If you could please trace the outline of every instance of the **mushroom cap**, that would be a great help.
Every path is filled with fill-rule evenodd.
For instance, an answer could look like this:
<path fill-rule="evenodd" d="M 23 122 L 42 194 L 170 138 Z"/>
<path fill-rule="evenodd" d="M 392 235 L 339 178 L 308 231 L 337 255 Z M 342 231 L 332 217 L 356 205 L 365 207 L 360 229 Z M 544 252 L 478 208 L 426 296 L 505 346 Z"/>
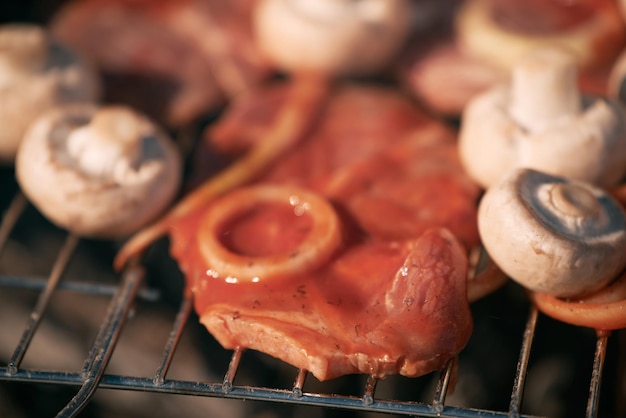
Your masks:
<path fill-rule="evenodd" d="M 0 26 L 0 127 L 0 161 L 12 164 L 20 142 L 29 125 L 42 113 L 60 104 L 79 102 L 94 102 L 99 97 L 99 80 L 94 69 L 77 57 L 73 52 L 50 38 L 44 28 L 31 24 L 8 24 Z"/>
<path fill-rule="evenodd" d="M 626 219 L 622 207 L 603 190 L 585 182 L 574 181 L 528 169 L 517 169 L 487 190 L 479 205 L 478 218 L 479 233 L 485 249 L 496 264 L 511 278 L 530 290 L 551 294 L 562 298 L 590 293 L 604 287 L 616 277 L 626 264 L 623 254 L 626 249 Z"/>
<path fill-rule="evenodd" d="M 332 74 L 369 74 L 380 70 L 386 66 L 404 44 L 411 30 L 413 4 L 411 0 L 260 0 L 255 16 L 255 29 L 257 41 L 262 51 L 280 68 L 289 72 L 310 71 Z"/>
<path fill-rule="evenodd" d="M 608 99 L 580 95 L 576 83 L 575 63 L 569 54 L 562 50 L 550 50 L 543 49 L 534 51 L 517 64 L 511 83 L 498 85 L 474 98 L 464 109 L 459 140 L 459 152 L 464 166 L 471 177 L 486 188 L 497 182 L 512 169 L 521 167 L 534 169 L 551 174 L 589 182 L 607 188 L 616 185 L 626 173 L 626 124 L 623 111 L 618 102 Z"/>
<path fill-rule="evenodd" d="M 557 15 L 553 28 L 541 28 L 530 18 L 526 17 L 529 26 L 524 30 L 506 25 L 506 17 L 499 23 L 495 17 L 499 13 L 492 9 L 498 0 L 467 0 L 459 11 L 454 25 L 461 48 L 470 54 L 500 68 L 508 69 L 523 56 L 535 49 L 547 46 L 556 46 L 566 48 L 572 52 L 581 67 L 599 67 L 609 64 L 619 53 L 623 47 L 626 34 L 623 23 L 612 1 L 603 1 L 572 2 L 579 10 L 572 11 L 570 2 L 536 1 L 528 8 L 536 14 L 542 13 L 546 16 L 545 20 L 550 21 L 551 10 L 541 11 L 542 3 L 546 3 L 545 7 L 550 8 L 550 3 L 556 4 L 556 8 L 565 9 L 560 13 L 574 18 L 569 24 L 559 27 Z M 497 3 L 513 9 L 512 13 L 519 13 L 515 6 L 511 7 L 506 4 L 525 3 L 501 1 Z"/>
<path fill-rule="evenodd" d="M 97 238 L 115 238 L 127 236 L 156 218 L 173 200 L 181 184 L 182 164 L 181 155 L 168 136 L 150 120 L 127 107 L 98 107 L 94 105 L 69 105 L 48 111 L 33 123 L 20 146 L 16 159 L 16 175 L 23 192 L 50 221 L 81 236 Z"/>

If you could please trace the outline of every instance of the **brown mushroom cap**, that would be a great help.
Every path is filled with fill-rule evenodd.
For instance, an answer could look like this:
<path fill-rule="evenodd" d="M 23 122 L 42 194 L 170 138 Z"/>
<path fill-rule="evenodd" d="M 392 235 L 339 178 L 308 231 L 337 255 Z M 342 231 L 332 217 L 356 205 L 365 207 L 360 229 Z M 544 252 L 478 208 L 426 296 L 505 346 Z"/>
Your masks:
<path fill-rule="evenodd" d="M 171 203 L 180 186 L 182 161 L 179 153 L 167 135 L 145 117 L 126 107 L 97 107 L 93 105 L 74 105 L 54 109 L 37 120 L 28 131 L 19 149 L 16 160 L 16 173 L 19 184 L 28 198 L 52 222 L 81 236 L 104 238 L 116 238 L 131 234 L 155 218 Z"/>
<path fill-rule="evenodd" d="M 0 27 L 0 127 L 0 162 L 13 163 L 18 146 L 31 122 L 44 112 L 58 105 L 79 102 L 94 102 L 99 96 L 99 81 L 94 70 L 80 60 L 69 50 L 51 39 L 43 28 L 30 24 L 7 24 Z"/>

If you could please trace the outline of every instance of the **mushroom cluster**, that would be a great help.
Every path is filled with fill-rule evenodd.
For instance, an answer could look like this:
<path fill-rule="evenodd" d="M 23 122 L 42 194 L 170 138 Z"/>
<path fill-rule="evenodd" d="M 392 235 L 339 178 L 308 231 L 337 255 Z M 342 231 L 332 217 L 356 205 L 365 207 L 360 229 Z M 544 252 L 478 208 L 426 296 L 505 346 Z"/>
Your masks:
<path fill-rule="evenodd" d="M 51 38 L 45 28 L 32 24 L 5 24 L 0 27 L 0 127 L 0 162 L 12 164 L 21 141 L 30 124 L 42 113 L 59 105 L 82 102 L 95 102 L 99 95 L 99 81 L 94 70 L 86 63 L 81 60 L 69 49 Z"/>
<path fill-rule="evenodd" d="M 581 94 L 577 84 L 577 66 L 573 55 L 562 48 L 541 48 L 533 51 L 524 57 L 514 68 L 511 83 L 499 85 L 476 97 L 468 104 L 463 113 L 459 142 L 460 155 L 467 171 L 473 179 L 486 188 L 497 182 L 512 169 L 521 167 L 530 168 L 550 174 L 590 182 L 605 188 L 614 187 L 626 173 L 626 126 L 624 112 L 619 103 L 615 100 Z"/>
<path fill-rule="evenodd" d="M 177 193 L 181 180 L 181 156 L 167 135 L 148 119 L 130 108 L 119 106 L 74 105 L 56 108 L 44 114 L 30 126 L 20 146 L 16 158 L 16 175 L 23 192 L 42 213 L 55 224 L 81 236 L 100 238 L 117 238 L 131 234 L 158 216 L 170 203 Z"/>
<path fill-rule="evenodd" d="M 608 94 L 597 96 L 583 94 L 579 88 L 577 59 L 572 52 L 562 48 L 536 48 L 524 56 L 513 68 L 510 82 L 496 86 L 472 99 L 463 111 L 459 141 L 459 153 L 466 170 L 486 191 L 479 204 L 478 223 L 481 240 L 490 258 L 506 275 L 526 288 L 533 303 L 545 314 L 561 321 L 605 331 L 626 327 L 626 257 L 626 216 L 622 200 L 625 188 L 619 185 L 626 174 L 626 127 L 621 82 L 626 64 L 618 62 L 610 79 Z"/>
<path fill-rule="evenodd" d="M 526 0 L 467 0 L 455 2 L 460 5 L 457 9 L 449 7 L 448 29 L 443 31 L 438 26 L 426 35 L 433 40 L 427 45 L 417 42 L 399 66 L 399 73 L 414 93 L 433 111 L 457 118 L 469 101 L 478 94 L 507 79 L 512 67 L 521 57 L 538 48 L 555 46 L 567 49 L 572 53 L 580 70 L 579 84 L 585 93 L 600 94 L 605 92 L 608 71 L 619 54 L 626 45 L 626 29 L 615 0 L 563 1 Z"/>

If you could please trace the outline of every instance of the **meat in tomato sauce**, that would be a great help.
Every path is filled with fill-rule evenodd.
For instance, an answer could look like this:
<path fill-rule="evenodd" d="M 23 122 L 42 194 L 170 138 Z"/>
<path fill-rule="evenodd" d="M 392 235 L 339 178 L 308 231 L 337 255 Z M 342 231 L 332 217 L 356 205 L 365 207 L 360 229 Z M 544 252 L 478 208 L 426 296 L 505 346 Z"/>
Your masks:
<path fill-rule="evenodd" d="M 468 249 L 478 243 L 475 214 L 479 188 L 467 179 L 458 161 L 454 132 L 420 113 L 410 101 L 393 90 L 381 87 L 346 85 L 335 90 L 312 132 L 251 184 L 227 194 L 175 222 L 171 229 L 172 253 L 186 277 L 201 321 L 225 348 L 254 348 L 307 370 L 322 380 L 350 373 L 368 373 L 379 377 L 398 373 L 413 377 L 441 368 L 465 346 L 471 333 L 472 323 L 467 296 Z M 268 129 L 274 117 L 264 104 L 266 99 L 278 104 L 286 88 L 281 87 L 250 98 L 228 114 L 206 134 L 214 149 L 243 152 L 263 130 Z M 269 202 L 264 191 L 277 194 Z M 225 256 L 216 260 L 214 249 Z"/>

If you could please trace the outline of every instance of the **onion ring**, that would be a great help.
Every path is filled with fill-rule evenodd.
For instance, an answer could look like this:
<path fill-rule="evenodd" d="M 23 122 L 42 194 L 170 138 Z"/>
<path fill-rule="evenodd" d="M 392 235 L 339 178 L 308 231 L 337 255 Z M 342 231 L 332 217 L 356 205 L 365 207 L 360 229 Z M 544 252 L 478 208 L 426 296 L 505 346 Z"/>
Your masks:
<path fill-rule="evenodd" d="M 201 254 L 205 261 L 218 276 L 234 282 L 253 282 L 302 273 L 319 267 L 327 261 L 341 244 L 341 226 L 338 216 L 330 203 L 323 197 L 311 192 L 292 186 L 261 185 L 239 189 L 225 196 L 213 204 L 203 217 L 198 234 L 198 243 Z M 313 221 L 311 229 L 302 242 L 294 249 L 286 253 L 266 256 L 256 256 L 236 253 L 225 246 L 220 240 L 222 226 L 248 211 L 264 203 L 276 203 L 293 206 L 297 210 L 310 215 Z"/>
<path fill-rule="evenodd" d="M 472 303 L 494 292 L 503 286 L 509 280 L 505 273 L 489 258 L 486 262 L 486 265 L 468 275 L 467 286 L 468 301 Z"/>
<path fill-rule="evenodd" d="M 626 293 L 626 272 L 612 284 L 590 296 L 579 299 L 563 300 L 545 293 L 529 292 L 529 298 L 541 312 L 552 318 L 569 324 L 593 328 L 599 331 L 609 331 L 626 328 Z"/>

